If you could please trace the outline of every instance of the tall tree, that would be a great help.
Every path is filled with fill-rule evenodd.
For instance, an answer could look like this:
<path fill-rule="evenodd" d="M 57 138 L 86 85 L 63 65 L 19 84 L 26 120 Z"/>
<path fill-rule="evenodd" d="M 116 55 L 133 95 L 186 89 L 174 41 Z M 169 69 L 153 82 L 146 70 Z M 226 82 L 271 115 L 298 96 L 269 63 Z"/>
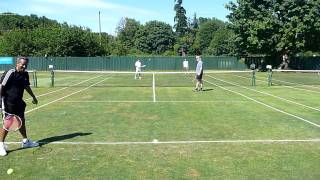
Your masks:
<path fill-rule="evenodd" d="M 120 48 L 122 48 L 120 55 L 126 55 L 130 53 L 130 50 L 134 49 L 134 43 L 135 39 L 134 38 L 136 33 L 139 29 L 140 27 L 140 23 L 134 19 L 129 18 L 125 17 L 127 18 L 122 18 L 117 28 L 117 45 L 120 45 L 119 49 Z"/>
<path fill-rule="evenodd" d="M 174 2 L 176 3 L 174 7 L 176 14 L 174 18 L 174 23 L 175 21 L 174 27 L 177 35 L 180 36 L 186 35 L 188 32 L 188 20 L 186 16 L 186 11 L 182 5 L 182 0 L 175 0 Z"/>

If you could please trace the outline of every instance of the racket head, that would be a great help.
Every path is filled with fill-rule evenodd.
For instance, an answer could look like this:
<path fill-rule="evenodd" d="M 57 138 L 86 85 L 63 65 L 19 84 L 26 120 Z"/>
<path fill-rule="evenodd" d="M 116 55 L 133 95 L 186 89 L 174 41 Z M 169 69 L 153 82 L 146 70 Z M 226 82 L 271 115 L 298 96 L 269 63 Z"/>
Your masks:
<path fill-rule="evenodd" d="M 7 131 L 16 131 L 20 129 L 22 125 L 22 121 L 20 117 L 16 115 L 12 114 L 5 114 L 4 118 L 3 119 L 3 128 Z"/>

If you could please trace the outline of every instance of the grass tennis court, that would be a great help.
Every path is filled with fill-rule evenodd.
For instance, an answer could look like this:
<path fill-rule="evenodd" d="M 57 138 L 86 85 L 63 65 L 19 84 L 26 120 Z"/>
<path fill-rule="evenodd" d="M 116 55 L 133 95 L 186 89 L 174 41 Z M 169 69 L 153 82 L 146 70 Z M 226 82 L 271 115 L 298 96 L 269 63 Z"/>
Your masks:
<path fill-rule="evenodd" d="M 143 74 L 142 80 L 134 80 L 134 74 L 92 73 L 70 73 L 56 72 L 55 87 L 50 87 L 50 72 L 38 72 L 38 88 L 32 88 L 40 101 L 38 105 L 31 104 L 31 98 L 25 97 L 28 107 L 26 114 L 29 137 L 33 140 L 42 142 L 42 147 L 31 149 L 19 149 L 20 133 L 10 133 L 6 141 L 10 142 L 8 156 L 0 158 L 0 174 L 7 179 L 141 179 L 320 179 L 320 104 L 319 87 L 320 77 L 316 74 L 309 78 L 310 74 L 306 73 L 296 81 L 294 73 L 273 74 L 273 86 L 267 86 L 266 73 L 260 71 L 256 76 L 257 87 L 251 86 L 251 74 L 247 72 L 223 73 L 205 73 L 204 78 L 205 92 L 193 92 L 194 83 L 192 79 L 193 75 L 156 73 Z M 10 168 L 14 169 L 13 174 L 7 176 L 6 171 Z"/>

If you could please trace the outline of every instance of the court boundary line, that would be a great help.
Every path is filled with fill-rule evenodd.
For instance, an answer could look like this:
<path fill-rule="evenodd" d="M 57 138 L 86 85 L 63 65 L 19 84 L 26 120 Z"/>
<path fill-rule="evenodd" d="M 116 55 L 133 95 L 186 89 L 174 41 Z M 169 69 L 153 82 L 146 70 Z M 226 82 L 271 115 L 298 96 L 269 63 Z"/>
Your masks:
<path fill-rule="evenodd" d="M 36 96 L 37 98 L 40 97 L 55 93 L 66 89 L 72 87 L 74 87 L 78 85 L 86 82 L 91 80 L 102 76 L 102 75 L 94 77 L 93 77 L 89 79 L 82 81 L 74 85 L 66 87 L 52 91 L 42 94 Z M 26 101 L 31 100 L 32 100 L 32 97 L 25 99 Z"/>
<path fill-rule="evenodd" d="M 204 81 L 209 83 L 210 84 L 214 85 L 227 91 L 232 92 L 246 98 L 255 102 L 259 104 L 274 110 L 278 112 L 282 113 L 295 118 L 320 128 L 320 125 L 312 122 L 301 117 L 287 112 L 279 109 L 270 105 L 267 104 L 255 99 L 245 95 L 239 92 L 234 91 L 223 87 L 209 81 L 205 80 Z M 215 79 L 217 78 L 211 77 Z M 217 80 L 219 80 L 218 78 Z"/>
<path fill-rule="evenodd" d="M 29 110 L 24 113 L 27 114 L 31 112 L 39 109 L 43 107 L 47 106 L 51 104 L 59 101 L 66 98 L 78 93 L 79 93 L 88 89 L 91 87 L 95 86 L 95 85 L 100 83 L 110 78 L 111 77 L 108 77 L 91 85 L 87 87 L 74 92 L 59 98 L 55 100 L 51 101 L 47 103 L 37 107 Z"/>
<path fill-rule="evenodd" d="M 298 83 L 294 83 L 289 81 L 277 80 L 279 79 L 272 78 L 272 82 L 273 81 L 283 82 L 289 84 L 298 85 L 304 87 L 308 87 L 316 89 L 320 89 L 320 87 L 318 87 L 311 85 L 306 85 Z"/>
<path fill-rule="evenodd" d="M 272 94 L 262 91 L 261 91 L 254 89 L 239 85 L 219 78 L 214 78 L 216 79 L 223 82 L 245 89 L 256 92 L 262 94 L 276 98 L 284 101 L 287 102 L 297 105 L 307 108 L 317 111 L 320 111 L 320 109 L 310 106 L 297 102 L 291 100 Z M 213 78 L 215 77 L 213 77 L 209 75 L 208 75 L 209 77 Z"/>
<path fill-rule="evenodd" d="M 271 83 L 277 85 L 272 87 L 278 87 L 282 86 L 287 88 L 296 89 L 302 91 L 310 92 L 319 94 L 320 92 L 314 90 L 301 88 L 289 86 L 287 85 L 283 85 L 276 83 L 273 82 Z M 264 77 L 260 76 L 256 76 L 257 78 L 256 80 L 260 82 L 266 82 L 264 81 L 259 79 L 265 79 Z M 252 79 L 250 78 L 237 75 L 232 75 L 234 76 L 245 79 Z"/>
<path fill-rule="evenodd" d="M 187 141 L 160 141 L 156 140 L 150 141 L 125 141 L 121 142 L 103 141 L 85 142 L 77 141 L 58 141 L 52 142 L 40 141 L 37 143 L 44 144 L 49 144 L 76 145 L 133 145 L 164 144 L 247 144 L 249 143 L 254 144 L 252 143 L 259 144 L 274 144 L 301 143 L 320 143 L 320 139 L 258 139 L 256 140 L 207 140 L 191 141 L 185 140 Z M 21 144 L 21 142 L 6 142 L 6 144 Z"/>

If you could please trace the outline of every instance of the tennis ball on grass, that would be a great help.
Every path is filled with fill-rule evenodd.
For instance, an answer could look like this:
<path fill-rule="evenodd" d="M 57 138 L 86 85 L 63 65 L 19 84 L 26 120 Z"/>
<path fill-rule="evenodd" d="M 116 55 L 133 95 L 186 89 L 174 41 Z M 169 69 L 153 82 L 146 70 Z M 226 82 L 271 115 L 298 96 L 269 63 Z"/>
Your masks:
<path fill-rule="evenodd" d="M 13 173 L 13 169 L 9 168 L 7 171 L 8 176 L 9 175 Z"/>

